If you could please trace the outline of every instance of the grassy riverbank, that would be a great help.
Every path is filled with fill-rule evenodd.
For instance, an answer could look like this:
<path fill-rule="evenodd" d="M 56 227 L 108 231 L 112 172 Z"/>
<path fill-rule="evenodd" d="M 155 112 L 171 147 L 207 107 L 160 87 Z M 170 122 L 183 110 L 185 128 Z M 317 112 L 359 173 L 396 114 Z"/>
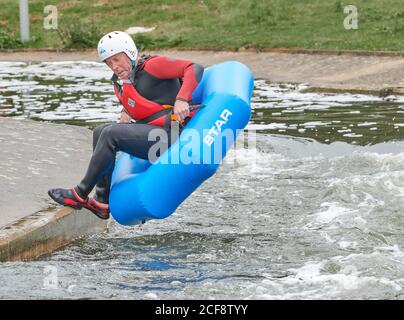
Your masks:
<path fill-rule="evenodd" d="M 18 0 L 0 0 L 0 48 L 13 48 L 20 47 L 43 48 L 94 47 L 102 34 L 114 30 L 124 30 L 132 26 L 157 27 L 153 32 L 133 36 L 141 48 L 156 49 L 168 48 L 189 49 L 225 49 L 236 50 L 242 48 L 306 48 L 310 49 L 404 51 L 404 8 L 401 0 L 382 0 L 378 1 L 354 0 L 348 2 L 337 0 L 326 1 L 320 0 L 184 0 L 159 1 L 155 0 L 99 0 L 95 1 L 53 0 L 30 0 L 30 20 L 32 41 L 23 45 L 18 41 L 19 19 Z M 344 19 L 349 15 L 344 13 L 344 7 L 349 4 L 356 6 L 358 11 L 358 30 L 348 30 L 344 29 Z M 48 5 L 54 5 L 58 10 L 58 30 L 47 30 L 43 27 L 46 14 L 43 9 Z"/>

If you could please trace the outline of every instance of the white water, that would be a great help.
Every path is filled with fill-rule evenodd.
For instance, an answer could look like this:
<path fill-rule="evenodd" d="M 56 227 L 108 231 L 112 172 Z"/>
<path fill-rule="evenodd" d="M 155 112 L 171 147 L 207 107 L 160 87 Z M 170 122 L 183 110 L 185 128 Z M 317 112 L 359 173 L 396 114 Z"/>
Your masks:
<path fill-rule="evenodd" d="M 151 299 L 403 299 L 404 275 L 404 209 L 404 140 L 400 130 L 404 122 L 402 97 L 383 98 L 360 95 L 326 95 L 300 92 L 301 86 L 270 86 L 258 80 L 253 101 L 254 116 L 248 128 L 263 129 L 257 136 L 257 148 L 230 150 L 225 162 L 218 172 L 184 202 L 172 216 L 160 221 L 151 221 L 142 226 L 128 227 L 112 225 L 108 233 L 83 239 L 62 250 L 33 262 L 0 263 L 0 298 L 76 298 Z M 0 101 L 6 101 L 1 110 L 24 118 L 35 113 L 37 119 L 56 120 L 78 118 L 90 121 L 115 121 L 119 107 L 115 104 L 105 67 L 98 63 L 62 63 L 27 64 L 23 63 L 0 63 Z M 46 76 L 50 83 L 40 84 Z M 381 142 L 373 142 L 375 133 Z M 358 140 L 357 134 L 363 134 L 363 140 Z M 356 136 L 344 137 L 348 132 Z"/>

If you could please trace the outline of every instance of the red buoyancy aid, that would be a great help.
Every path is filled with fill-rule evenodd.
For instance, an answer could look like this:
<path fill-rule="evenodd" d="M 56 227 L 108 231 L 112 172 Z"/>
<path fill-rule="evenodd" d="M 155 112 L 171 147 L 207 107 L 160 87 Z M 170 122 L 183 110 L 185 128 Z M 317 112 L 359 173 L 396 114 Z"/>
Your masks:
<path fill-rule="evenodd" d="M 150 121 L 146 121 L 147 124 L 155 125 L 163 127 L 170 123 L 172 111 L 171 108 L 174 106 L 166 105 L 162 105 L 147 99 L 140 95 L 136 89 L 131 81 L 128 79 L 123 81 L 122 87 L 114 80 L 114 90 L 116 95 L 118 99 L 124 107 L 127 112 L 133 119 L 137 121 L 146 120 L 150 117 L 161 114 L 162 115 Z M 195 114 L 197 110 L 195 110 L 190 112 L 189 117 L 191 117 Z"/>

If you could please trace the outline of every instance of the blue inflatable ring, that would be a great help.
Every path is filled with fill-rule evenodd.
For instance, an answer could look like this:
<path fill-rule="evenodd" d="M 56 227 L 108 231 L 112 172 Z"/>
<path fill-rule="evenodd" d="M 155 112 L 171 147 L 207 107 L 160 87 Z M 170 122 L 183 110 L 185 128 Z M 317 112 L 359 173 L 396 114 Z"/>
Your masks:
<path fill-rule="evenodd" d="M 253 75 L 247 67 L 239 62 L 230 61 L 206 68 L 201 81 L 193 94 L 193 102 L 202 103 L 205 107 L 199 110 L 183 130 L 178 140 L 152 164 L 148 161 L 137 158 L 123 152 L 116 162 L 112 178 L 110 197 L 110 207 L 113 218 L 119 223 L 125 225 L 133 225 L 152 219 L 162 219 L 172 214 L 181 203 L 205 181 L 216 172 L 221 161 L 230 147 L 234 143 L 238 133 L 246 126 L 250 118 L 251 112 L 250 102 L 253 89 Z M 233 137 L 229 137 L 229 131 Z"/>

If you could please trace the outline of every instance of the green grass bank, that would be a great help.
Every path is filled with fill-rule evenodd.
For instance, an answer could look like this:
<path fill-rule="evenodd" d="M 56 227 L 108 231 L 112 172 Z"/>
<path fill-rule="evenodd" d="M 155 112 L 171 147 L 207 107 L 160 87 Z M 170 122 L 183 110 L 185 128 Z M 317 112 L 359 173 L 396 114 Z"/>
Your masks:
<path fill-rule="evenodd" d="M 102 0 L 90 1 L 68 0 L 29 0 L 31 36 L 33 40 L 22 45 L 19 40 L 19 9 L 17 0 L 0 0 L 0 48 L 94 48 L 101 34 L 115 30 L 124 30 L 132 26 L 155 27 L 154 31 L 133 36 L 140 49 L 192 49 L 237 50 L 241 48 L 253 48 L 259 50 L 267 48 L 290 48 L 381 51 L 404 51 L 404 7 L 401 0 L 355 0 L 349 1 L 329 0 L 180 0 L 159 1 L 155 0 Z M 44 19 L 49 15 L 43 11 L 48 4 L 56 6 L 58 13 L 58 29 L 44 29 Z M 343 13 L 346 5 L 354 5 L 357 9 L 358 29 L 344 29 L 344 21 L 353 22 L 349 18 L 349 13 Z"/>

